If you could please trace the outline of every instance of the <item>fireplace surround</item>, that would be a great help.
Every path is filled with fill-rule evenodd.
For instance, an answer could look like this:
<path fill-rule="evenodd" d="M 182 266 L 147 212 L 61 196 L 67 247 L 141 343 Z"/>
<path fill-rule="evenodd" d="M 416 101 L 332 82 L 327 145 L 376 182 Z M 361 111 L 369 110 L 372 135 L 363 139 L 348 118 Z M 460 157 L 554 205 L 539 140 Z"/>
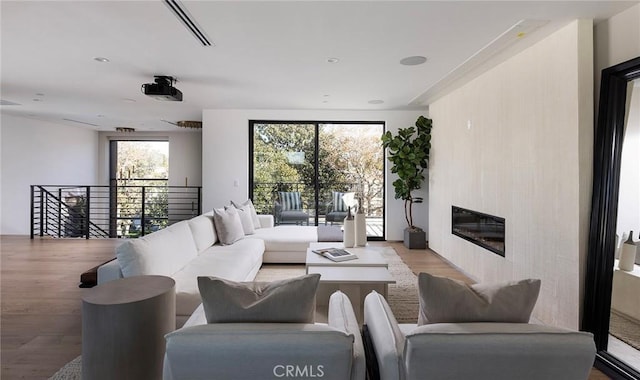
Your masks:
<path fill-rule="evenodd" d="M 452 206 L 452 234 L 462 238 L 501 256 L 505 258 L 505 219 L 503 218 L 470 210 L 455 206 Z"/>

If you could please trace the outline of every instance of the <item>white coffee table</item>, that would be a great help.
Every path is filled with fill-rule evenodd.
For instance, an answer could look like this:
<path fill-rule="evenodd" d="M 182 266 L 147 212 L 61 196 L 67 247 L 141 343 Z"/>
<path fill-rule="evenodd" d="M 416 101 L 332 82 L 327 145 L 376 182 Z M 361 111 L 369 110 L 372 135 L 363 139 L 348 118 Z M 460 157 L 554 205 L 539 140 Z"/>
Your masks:
<path fill-rule="evenodd" d="M 386 298 L 388 293 L 388 285 L 396 282 L 388 269 L 388 264 L 382 255 L 375 250 L 368 247 L 346 248 L 358 256 L 358 259 L 341 262 L 335 262 L 313 252 L 314 249 L 335 247 L 336 248 L 343 248 L 342 243 L 311 243 L 307 252 L 306 273 L 317 273 L 321 275 L 320 281 L 316 295 L 316 303 L 322 310 L 327 306 L 330 295 L 339 289 L 348 296 L 353 305 L 358 322 L 363 323 L 363 315 L 364 299 L 370 292 L 375 290 Z"/>
<path fill-rule="evenodd" d="M 309 268 L 317 266 L 356 267 L 381 267 L 388 268 L 388 264 L 386 260 L 377 250 L 367 247 L 346 248 L 346 250 L 353 253 L 359 257 L 357 259 L 339 262 L 333 261 L 321 255 L 315 253 L 313 250 L 328 248 L 344 248 L 344 244 L 332 242 L 334 243 L 310 243 L 305 260 L 307 272 L 309 274 Z"/>

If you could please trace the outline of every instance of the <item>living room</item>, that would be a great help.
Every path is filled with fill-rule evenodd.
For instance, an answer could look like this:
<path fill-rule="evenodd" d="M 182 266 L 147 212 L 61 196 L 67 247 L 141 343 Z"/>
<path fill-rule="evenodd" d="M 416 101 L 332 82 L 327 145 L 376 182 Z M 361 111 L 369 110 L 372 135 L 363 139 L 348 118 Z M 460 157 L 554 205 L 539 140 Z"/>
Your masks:
<path fill-rule="evenodd" d="M 293 87 L 270 87 L 268 91 L 275 94 L 271 104 L 240 107 L 230 101 L 240 96 L 232 91 L 220 96 L 216 89 L 232 86 L 231 80 L 214 73 L 203 79 L 184 73 L 162 72 L 178 76 L 185 98 L 195 93 L 190 82 L 207 82 L 210 89 L 204 94 L 215 101 L 189 105 L 199 107 L 196 113 L 185 113 L 167 120 L 191 119 L 202 121 L 202 131 L 179 131 L 168 123 L 159 122 L 158 130 L 143 128 L 144 121 L 132 117 L 148 100 L 131 96 L 137 103 L 118 100 L 130 106 L 124 118 L 131 117 L 140 131 L 126 135 L 109 128 L 91 128 L 38 115 L 23 114 L 2 103 L 2 235 L 29 235 L 29 186 L 35 184 L 105 184 L 108 177 L 108 140 L 117 137 L 167 138 L 170 143 L 171 169 L 169 184 L 182 185 L 185 181 L 202 186 L 203 211 L 247 198 L 249 186 L 249 120 L 385 121 L 388 131 L 411 125 L 423 114 L 434 120 L 433 139 L 428 184 L 419 194 L 429 201 L 416 207 L 415 224 L 426 229 L 430 248 L 476 281 L 494 282 L 533 277 L 542 279 L 542 287 L 533 318 L 551 325 L 579 329 L 582 319 L 591 200 L 593 131 L 602 69 L 640 56 L 639 7 L 638 2 L 616 3 L 603 20 L 580 12 L 570 13 L 547 35 L 506 57 L 496 53 L 469 73 L 450 80 L 449 86 L 438 94 L 413 90 L 411 97 L 422 95 L 417 104 L 405 99 L 403 106 L 342 104 L 340 94 L 327 94 L 321 83 L 315 83 L 316 108 Z M 460 206 L 506 218 L 508 225 L 507 256 L 503 258 L 471 245 L 449 234 L 451 206 Z M 23 89 L 6 70 L 6 29 L 13 21 L 4 18 L 16 15 L 12 2 L 3 2 L 3 58 L 2 95 L 11 102 L 55 103 L 55 77 L 44 91 L 30 85 Z M 386 241 L 402 240 L 404 214 L 401 200 L 393 199 L 392 180 L 386 180 Z M 347 51 L 334 53 L 342 60 L 334 65 L 324 61 L 329 57 L 314 57 L 325 65 L 317 70 L 321 81 L 343 66 L 350 56 Z M 276 71 L 283 46 L 270 46 L 276 50 L 262 68 L 264 76 Z M 74 55 L 103 55 L 112 58 L 111 64 L 125 65 L 124 57 L 93 50 L 86 52 L 67 52 Z M 160 116 L 175 105 L 154 101 L 149 107 Z M 161 72 L 150 72 L 129 79 L 137 87 Z M 295 100 L 284 104 L 275 93 L 292 93 Z M 102 66 L 95 66 L 93 75 L 101 77 L 112 75 Z M 99 125 L 101 111 L 88 109 L 96 118 L 85 121 Z M 402 74 L 394 57 L 396 68 L 389 70 L 389 76 Z M 163 4 L 152 12 L 168 13 Z M 198 19 L 202 13 L 192 6 L 192 12 Z M 243 18 L 232 12 L 240 26 Z M 158 64 L 157 70 L 172 70 Z M 218 33 L 210 32 L 215 43 Z M 349 83 L 353 88 L 365 83 Z M 254 4 L 244 3 L 248 11 Z M 167 23 L 176 21 L 165 15 Z M 330 13 L 330 5 L 321 9 Z M 457 60 L 461 65 L 468 56 Z"/>

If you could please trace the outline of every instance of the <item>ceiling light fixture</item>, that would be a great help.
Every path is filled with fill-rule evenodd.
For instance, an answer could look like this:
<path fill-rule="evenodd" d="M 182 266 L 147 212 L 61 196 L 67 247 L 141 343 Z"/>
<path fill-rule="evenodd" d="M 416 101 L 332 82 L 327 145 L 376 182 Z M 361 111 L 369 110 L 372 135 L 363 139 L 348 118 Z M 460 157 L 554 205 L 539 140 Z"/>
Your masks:
<path fill-rule="evenodd" d="M 202 122 L 200 121 L 178 121 L 178 122 L 174 124 L 176 125 L 183 128 L 200 129 L 202 128 Z"/>
<path fill-rule="evenodd" d="M 409 56 L 411 57 L 406 57 L 400 60 L 400 64 L 407 66 L 413 66 L 422 64 L 426 62 L 427 58 L 423 56 Z"/>
<path fill-rule="evenodd" d="M 117 127 L 114 129 L 118 132 L 122 132 L 127 133 L 135 132 L 135 129 L 130 127 Z"/>
<path fill-rule="evenodd" d="M 105 63 L 107 63 L 111 61 L 107 58 L 103 57 L 94 57 L 93 59 L 98 62 Z"/>
<path fill-rule="evenodd" d="M 383 104 L 384 102 L 384 101 L 379 99 L 375 99 L 373 100 L 369 100 L 368 103 L 371 104 L 377 105 L 378 104 Z"/>
<path fill-rule="evenodd" d="M 331 57 L 332 58 L 328 58 L 327 61 L 329 63 L 338 63 L 340 61 L 339 58 Z"/>

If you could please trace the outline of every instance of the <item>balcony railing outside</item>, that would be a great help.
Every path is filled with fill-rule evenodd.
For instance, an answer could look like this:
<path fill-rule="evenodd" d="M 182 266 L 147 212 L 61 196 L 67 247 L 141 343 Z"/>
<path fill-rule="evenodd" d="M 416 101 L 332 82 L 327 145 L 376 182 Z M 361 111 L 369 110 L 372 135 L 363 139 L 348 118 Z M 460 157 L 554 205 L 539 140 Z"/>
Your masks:
<path fill-rule="evenodd" d="M 87 186 L 31 185 L 31 239 L 35 236 L 70 237 L 78 238 L 135 237 L 147 234 L 182 220 L 188 219 L 201 213 L 201 187 L 189 186 Z"/>

